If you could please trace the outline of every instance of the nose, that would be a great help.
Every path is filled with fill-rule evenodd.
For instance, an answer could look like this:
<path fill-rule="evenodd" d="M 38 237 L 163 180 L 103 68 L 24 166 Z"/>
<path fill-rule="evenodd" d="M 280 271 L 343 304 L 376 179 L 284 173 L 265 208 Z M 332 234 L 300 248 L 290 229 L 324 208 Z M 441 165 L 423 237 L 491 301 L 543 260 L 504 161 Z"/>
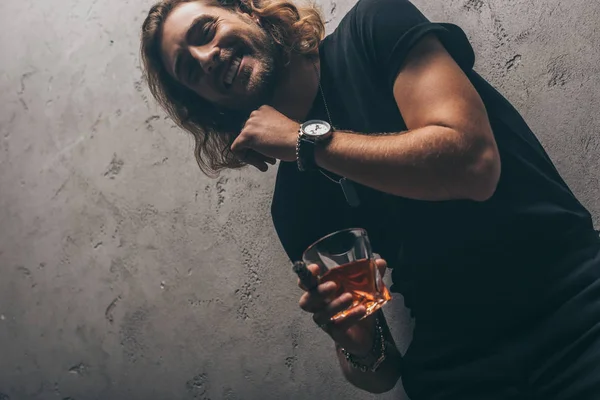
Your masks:
<path fill-rule="evenodd" d="M 216 46 L 204 46 L 200 47 L 194 46 L 190 48 L 190 52 L 193 58 L 197 60 L 204 72 L 208 74 L 212 72 L 216 67 L 218 62 L 219 48 Z"/>

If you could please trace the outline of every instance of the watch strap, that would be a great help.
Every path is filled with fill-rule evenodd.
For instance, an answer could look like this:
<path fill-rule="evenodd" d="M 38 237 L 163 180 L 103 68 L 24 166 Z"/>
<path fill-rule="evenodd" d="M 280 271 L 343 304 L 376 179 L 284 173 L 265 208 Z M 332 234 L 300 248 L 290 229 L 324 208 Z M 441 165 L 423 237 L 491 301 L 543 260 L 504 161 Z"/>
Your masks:
<path fill-rule="evenodd" d="M 315 142 L 304 137 L 304 135 L 300 135 L 299 139 L 298 152 L 298 164 L 300 171 L 313 171 L 318 168 L 315 161 L 315 154 L 316 142 Z"/>
<path fill-rule="evenodd" d="M 311 120 L 300 126 L 298 133 L 296 149 L 296 156 L 298 168 L 301 171 L 313 171 L 319 169 L 315 159 L 315 150 L 317 145 L 321 145 L 328 142 L 331 138 L 331 133 L 334 131 L 330 124 L 323 121 L 315 120 Z M 318 136 L 314 137 L 304 133 L 303 127 L 304 125 L 312 122 L 322 122 L 328 125 L 330 130 L 328 135 L 324 136 Z"/>

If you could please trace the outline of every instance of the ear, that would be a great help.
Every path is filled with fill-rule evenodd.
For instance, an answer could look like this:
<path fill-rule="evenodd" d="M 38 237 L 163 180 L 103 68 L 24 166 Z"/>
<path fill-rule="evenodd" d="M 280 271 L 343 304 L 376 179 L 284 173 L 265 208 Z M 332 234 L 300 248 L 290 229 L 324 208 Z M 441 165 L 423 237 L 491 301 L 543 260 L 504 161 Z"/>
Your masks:
<path fill-rule="evenodd" d="M 253 4 L 254 4 L 253 0 L 236 0 L 239 11 L 243 13 L 245 16 L 249 16 L 251 20 L 259 25 L 261 25 L 260 17 L 253 13 Z"/>
<path fill-rule="evenodd" d="M 241 16 L 249 22 L 254 23 L 261 27 L 262 27 L 262 23 L 260 17 L 255 14 L 251 12 L 247 13 L 243 11 L 242 12 Z"/>
<path fill-rule="evenodd" d="M 237 3 L 238 3 L 238 7 L 241 12 L 245 14 L 252 15 L 252 11 L 251 2 L 248 0 L 238 0 Z"/>

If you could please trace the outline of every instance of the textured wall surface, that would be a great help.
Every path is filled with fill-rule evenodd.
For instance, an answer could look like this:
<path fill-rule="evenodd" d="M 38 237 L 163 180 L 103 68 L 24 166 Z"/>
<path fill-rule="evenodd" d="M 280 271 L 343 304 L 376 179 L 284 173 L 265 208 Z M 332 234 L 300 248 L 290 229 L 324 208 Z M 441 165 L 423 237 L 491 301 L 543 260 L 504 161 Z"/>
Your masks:
<path fill-rule="evenodd" d="M 0 52 L 0 304 L 0 400 L 177 399 L 374 399 L 345 383 L 333 357 L 332 344 L 296 306 L 300 293 L 267 214 L 275 171 L 262 174 L 250 170 L 226 173 L 214 181 L 199 174 L 191 154 L 192 142 L 156 108 L 142 82 L 137 54 L 139 26 L 151 3 L 147 0 L 56 0 L 52 1 L 2 0 L 0 7 Z M 477 69 L 520 108 L 572 188 L 600 223 L 600 2 L 585 0 L 451 0 L 447 1 L 415 0 L 416 4 L 433 20 L 454 22 L 464 27 L 478 54 Z M 412 328 L 399 296 L 387 308 L 397 340 L 406 348 Z M 352 5 L 354 0 L 321 0 L 330 31 Z M 400 384 L 396 390 L 379 399 L 405 398 Z"/>

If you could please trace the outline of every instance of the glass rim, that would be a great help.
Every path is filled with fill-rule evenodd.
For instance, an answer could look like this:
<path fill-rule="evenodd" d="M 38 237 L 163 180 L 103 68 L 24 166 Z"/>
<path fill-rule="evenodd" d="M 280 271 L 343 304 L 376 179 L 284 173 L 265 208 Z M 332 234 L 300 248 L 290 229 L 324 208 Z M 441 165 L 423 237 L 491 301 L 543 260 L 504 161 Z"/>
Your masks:
<path fill-rule="evenodd" d="M 302 259 L 304 260 L 306 253 L 307 253 L 311 250 L 319 243 L 337 234 L 353 231 L 358 231 L 362 232 L 365 236 L 368 236 L 367 232 L 364 228 L 360 228 L 357 227 L 353 228 L 347 228 L 335 231 L 324 236 L 315 241 L 304 250 L 302 254 Z"/>

